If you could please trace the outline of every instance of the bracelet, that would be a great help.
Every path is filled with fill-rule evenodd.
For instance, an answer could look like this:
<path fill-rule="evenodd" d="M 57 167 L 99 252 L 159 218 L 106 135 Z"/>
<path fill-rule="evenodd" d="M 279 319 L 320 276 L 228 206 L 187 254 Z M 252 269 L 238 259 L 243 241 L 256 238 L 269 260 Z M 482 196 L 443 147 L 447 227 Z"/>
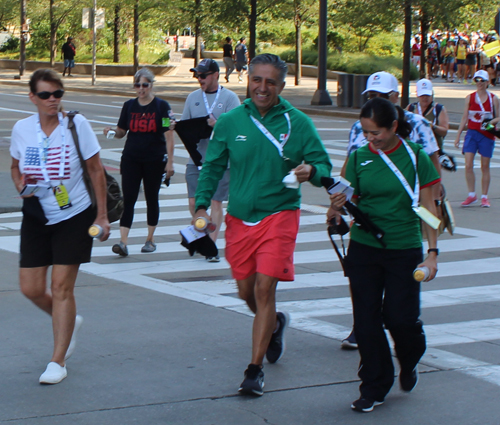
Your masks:
<path fill-rule="evenodd" d="M 439 255 L 439 249 L 435 248 L 432 248 L 428 249 L 427 253 L 430 254 L 432 252 L 436 253 L 436 255 Z"/>

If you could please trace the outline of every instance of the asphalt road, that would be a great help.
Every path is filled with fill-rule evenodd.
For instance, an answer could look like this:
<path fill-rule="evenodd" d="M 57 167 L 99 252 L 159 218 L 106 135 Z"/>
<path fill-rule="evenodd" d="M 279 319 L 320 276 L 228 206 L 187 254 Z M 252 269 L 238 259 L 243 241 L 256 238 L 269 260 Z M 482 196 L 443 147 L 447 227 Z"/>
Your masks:
<path fill-rule="evenodd" d="M 440 238 L 439 276 L 435 281 L 422 285 L 422 314 L 429 347 L 422 361 L 420 384 L 410 396 L 401 394 L 395 386 L 384 405 L 371 414 L 361 415 L 349 411 L 350 402 L 357 398 L 357 352 L 340 351 L 340 342 L 351 328 L 351 308 L 347 283 L 325 233 L 324 214 L 328 200 L 324 190 L 303 184 L 303 208 L 295 258 L 296 282 L 279 283 L 277 308 L 289 311 L 292 319 L 286 356 L 276 365 L 266 365 L 266 394 L 260 400 L 234 396 L 250 356 L 251 315 L 237 295 L 224 254 L 224 240 L 220 239 L 221 263 L 207 263 L 201 256 L 190 258 L 179 242 L 178 230 L 190 223 L 183 173 L 188 156 L 178 139 L 176 143 L 176 173 L 169 188 L 161 188 L 161 215 L 157 233 L 158 250 L 152 254 L 139 253 L 146 234 L 144 198 L 138 202 L 127 258 L 117 258 L 110 246 L 119 240 L 118 224 L 113 225 L 110 241 L 95 244 L 92 262 L 82 266 L 77 291 L 79 310 L 85 318 L 80 345 L 68 365 L 69 377 L 54 387 L 40 387 L 36 381 L 51 354 L 50 321 L 23 298 L 17 288 L 17 266 L 19 213 L 0 214 L 0 264 L 4 273 L 0 285 L 0 355 L 3 384 L 0 390 L 0 423 L 25 424 L 161 424 L 317 424 L 330 423 L 443 424 L 497 424 L 500 377 L 500 226 L 498 222 L 500 160 L 492 160 L 491 209 L 458 207 L 466 195 L 462 161 L 450 138 L 445 149 L 458 157 L 459 171 L 443 174 L 449 198 L 455 209 L 457 228 L 454 236 L 444 235 Z M 90 121 L 102 145 L 102 158 L 111 173 L 117 173 L 122 141 L 104 139 L 101 128 L 116 124 L 124 98 L 119 96 L 100 96 L 69 92 L 64 97 L 65 108 L 82 112 Z M 8 190 L 8 140 L 13 123 L 35 110 L 22 87 L 1 87 L 0 100 L 0 165 L 2 190 Z M 345 157 L 348 133 L 353 120 L 312 116 L 337 173 Z M 177 114 L 182 112 L 182 102 L 170 103 Z"/>

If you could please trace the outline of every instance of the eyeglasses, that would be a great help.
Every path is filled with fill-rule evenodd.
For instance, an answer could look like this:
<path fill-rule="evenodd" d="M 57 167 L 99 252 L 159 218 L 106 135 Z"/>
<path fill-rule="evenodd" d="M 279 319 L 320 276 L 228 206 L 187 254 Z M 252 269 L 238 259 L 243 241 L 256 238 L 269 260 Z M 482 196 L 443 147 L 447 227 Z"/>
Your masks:
<path fill-rule="evenodd" d="M 54 96 L 54 98 L 59 99 L 63 97 L 64 91 L 65 90 L 60 89 L 53 92 L 51 92 L 45 91 L 36 93 L 36 96 L 43 100 L 47 100 L 48 99 L 52 96 Z"/>
<path fill-rule="evenodd" d="M 481 78 L 477 78 L 473 80 L 477 83 L 480 82 L 489 82 L 486 80 Z"/>
<path fill-rule="evenodd" d="M 152 83 L 135 83 L 133 84 L 134 88 L 149 88 L 151 84 Z"/>
<path fill-rule="evenodd" d="M 214 74 L 214 72 L 211 72 L 209 73 L 195 74 L 195 78 L 198 78 L 203 80 L 207 78 L 210 75 Z"/>

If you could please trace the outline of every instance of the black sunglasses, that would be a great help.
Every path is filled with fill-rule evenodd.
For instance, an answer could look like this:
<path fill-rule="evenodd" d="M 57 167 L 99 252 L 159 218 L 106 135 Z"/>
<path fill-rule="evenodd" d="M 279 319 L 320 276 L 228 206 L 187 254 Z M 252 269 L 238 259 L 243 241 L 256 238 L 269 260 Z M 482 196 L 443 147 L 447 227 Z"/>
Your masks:
<path fill-rule="evenodd" d="M 150 83 L 134 83 L 134 88 L 140 88 L 142 85 L 142 88 L 146 88 L 150 87 Z"/>
<path fill-rule="evenodd" d="M 203 80 L 207 78 L 210 75 L 214 74 L 214 72 L 211 72 L 209 73 L 195 74 L 195 77 Z"/>
<path fill-rule="evenodd" d="M 58 99 L 62 98 L 64 94 L 64 90 L 60 89 L 53 92 L 44 91 L 42 92 L 36 93 L 36 96 L 43 100 L 47 100 L 48 99 L 52 96 L 54 96 L 54 98 Z"/>
<path fill-rule="evenodd" d="M 478 82 L 488 82 L 488 81 L 481 78 L 477 78 L 473 80 L 477 83 Z"/>
<path fill-rule="evenodd" d="M 378 97 L 386 99 L 389 99 L 390 95 L 393 92 L 386 93 L 382 93 L 373 91 L 369 91 L 371 92 L 368 92 L 368 100 L 371 100 Z"/>

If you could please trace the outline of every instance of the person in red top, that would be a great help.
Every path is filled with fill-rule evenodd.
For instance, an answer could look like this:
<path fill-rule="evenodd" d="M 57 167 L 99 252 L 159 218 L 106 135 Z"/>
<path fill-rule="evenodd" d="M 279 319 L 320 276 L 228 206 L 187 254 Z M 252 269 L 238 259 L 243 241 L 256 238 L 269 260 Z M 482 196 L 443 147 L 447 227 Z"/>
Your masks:
<path fill-rule="evenodd" d="M 411 51 L 412 59 L 412 63 L 419 69 L 420 69 L 421 49 L 420 38 L 416 35 L 414 45 L 413 43 Z"/>
<path fill-rule="evenodd" d="M 482 129 L 483 122 L 498 117 L 499 103 L 498 97 L 487 90 L 489 82 L 489 74 L 484 70 L 479 70 L 474 75 L 473 79 L 477 86 L 477 91 L 467 96 L 465 100 L 465 108 L 458 131 L 455 142 L 455 147 L 460 147 L 460 136 L 466 125 L 468 129 L 464 141 L 462 152 L 465 156 L 465 175 L 469 193 L 467 198 L 460 206 L 467 207 L 477 202 L 477 197 L 475 191 L 474 159 L 477 152 L 481 155 L 482 187 L 481 207 L 491 207 L 487 195 L 490 182 L 490 162 L 493 152 L 495 140 L 495 136 L 491 133 Z"/>

